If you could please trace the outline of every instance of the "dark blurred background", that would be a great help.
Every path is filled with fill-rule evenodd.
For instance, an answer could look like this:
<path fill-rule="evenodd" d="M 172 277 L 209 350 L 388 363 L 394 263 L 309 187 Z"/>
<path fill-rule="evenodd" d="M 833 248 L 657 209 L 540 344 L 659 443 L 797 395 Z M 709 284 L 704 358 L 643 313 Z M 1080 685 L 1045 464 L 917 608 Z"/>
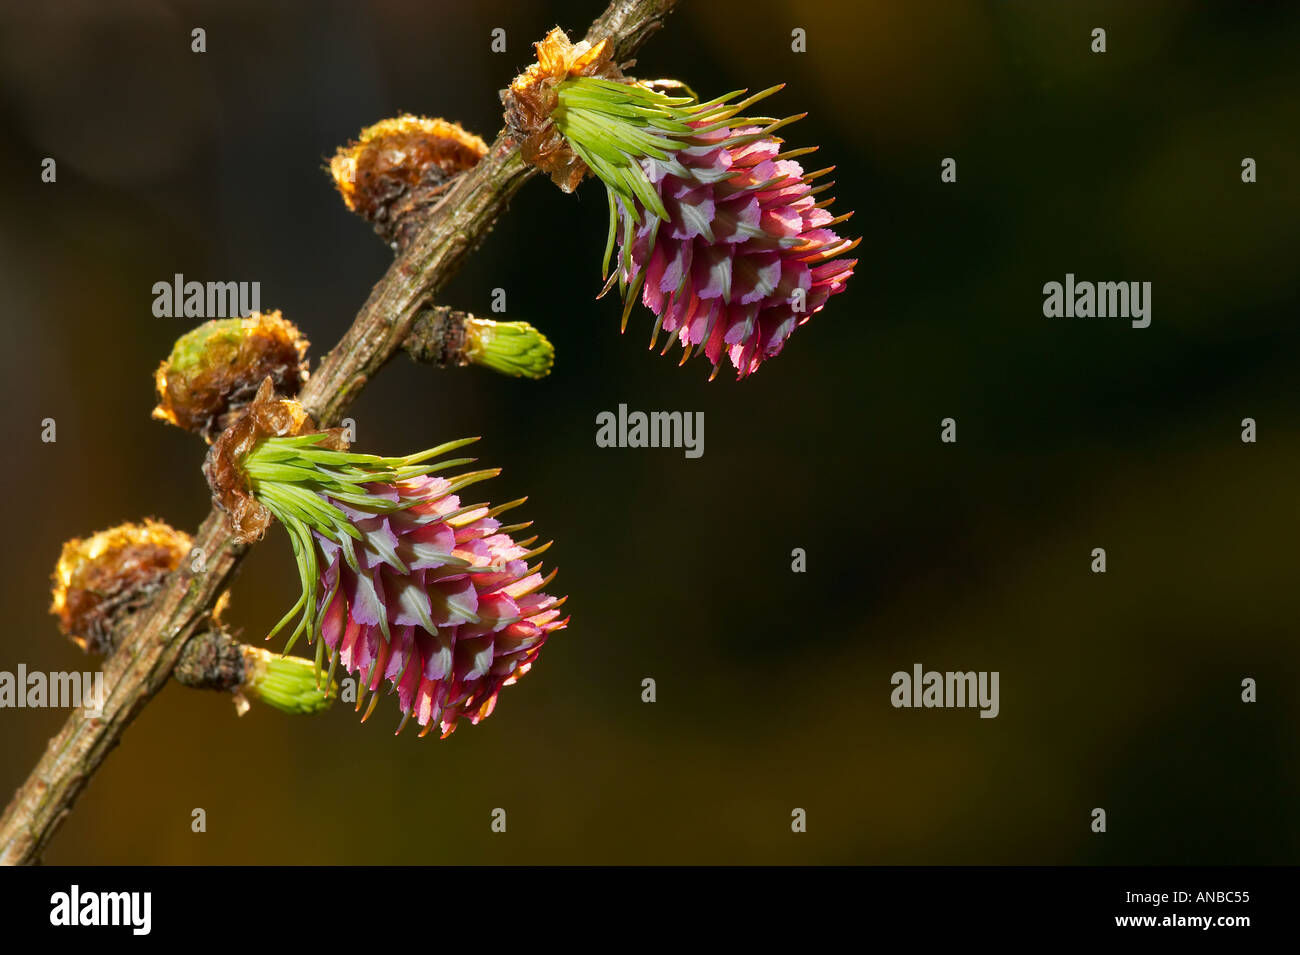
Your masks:
<path fill-rule="evenodd" d="M 854 209 L 861 264 L 848 289 L 747 382 L 645 351 L 652 319 L 640 306 L 623 337 L 614 300 L 595 301 L 607 206 L 598 183 L 567 197 L 541 179 L 529 184 L 441 301 L 489 315 L 492 288 L 507 289 L 509 317 L 533 321 L 556 343 L 556 371 L 540 384 L 395 360 L 353 406 L 358 448 L 395 454 L 478 433 L 480 460 L 506 468 L 487 491 L 495 501 L 527 494 L 574 617 L 487 721 L 441 742 L 394 736 L 396 706 L 384 700 L 366 726 L 346 706 L 307 720 L 259 706 L 239 720 L 225 698 L 169 685 L 131 727 L 45 855 L 46 863 L 402 862 L 1294 863 L 1300 853 L 1295 552 L 1300 390 L 1296 383 L 1300 6 L 1282 3 L 858 3 L 687 0 L 640 55 L 640 76 L 682 78 L 704 95 L 787 82 L 769 109 L 810 114 L 786 137 L 837 166 L 837 210 Z M 319 358 L 341 335 L 392 256 L 343 206 L 322 169 L 334 149 L 370 123 L 405 110 L 458 120 L 490 140 L 501 123 L 497 91 L 531 60 L 531 43 L 557 22 L 577 37 L 603 2 L 84 3 L 6 4 L 0 20 L 0 272 L 4 314 L 0 577 L 6 612 L 0 669 L 80 669 L 88 664 L 47 615 L 49 575 L 64 539 L 151 514 L 192 531 L 209 508 L 198 439 L 150 420 L 153 369 L 193 321 L 153 317 L 151 285 L 171 278 L 261 281 L 262 303 L 301 324 Z M 929 668 L 1001 671 L 1001 716 L 890 707 L 890 674 L 919 662 Z M 1153 324 L 1043 318 L 1041 286 L 1069 272 L 1082 279 L 1152 281 Z M 633 409 L 705 411 L 705 454 L 596 448 L 595 415 L 623 402 Z M 278 529 L 242 565 L 229 618 L 255 641 L 296 596 L 290 547 Z M 0 789 L 7 800 L 67 715 L 57 710 L 0 710 Z M 958 445 L 939 443 L 942 417 L 958 419 Z M 1259 703 L 1240 702 L 1242 678 L 1259 680 Z M 1089 832 L 1092 807 L 1108 810 L 1108 833 Z M 940 183 L 942 158 L 958 159 L 958 183 Z M 1108 574 L 1088 570 L 1095 546 L 1108 549 Z M 1090 30 L 1105 27 L 1109 51 L 1090 53 Z M 489 832 L 493 808 L 508 810 L 508 833 Z M 790 832 L 792 808 L 808 810 L 807 834 Z M 1258 444 L 1240 442 L 1245 416 L 1258 420 Z M 207 53 L 189 52 L 194 26 L 207 29 Z M 489 52 L 492 28 L 506 29 L 508 52 Z M 57 158 L 57 184 L 39 180 L 45 156 Z M 807 549 L 807 573 L 791 573 L 792 548 Z M 792 28 L 807 30 L 807 54 L 790 51 Z M 1240 181 L 1245 156 L 1258 161 L 1258 183 Z M 192 808 L 206 809 L 208 832 L 191 833 Z M 39 440 L 45 417 L 57 419 L 57 444 Z M 658 702 L 641 703 L 643 678 L 657 680 Z"/>

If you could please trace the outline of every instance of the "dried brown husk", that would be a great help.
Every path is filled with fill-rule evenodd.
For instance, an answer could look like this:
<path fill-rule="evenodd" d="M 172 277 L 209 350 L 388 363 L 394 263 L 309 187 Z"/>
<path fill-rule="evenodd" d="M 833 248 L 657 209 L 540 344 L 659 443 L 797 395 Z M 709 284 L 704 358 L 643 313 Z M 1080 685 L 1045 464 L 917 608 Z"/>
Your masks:
<path fill-rule="evenodd" d="M 382 121 L 364 130 L 358 140 L 339 148 L 329 167 L 336 186 L 347 207 L 367 220 L 384 240 L 399 251 L 405 248 L 423 223 L 425 211 L 439 201 L 460 174 L 476 165 L 488 152 L 485 142 L 453 121 L 408 115 Z"/>
<path fill-rule="evenodd" d="M 273 381 L 264 380 L 253 401 L 239 418 L 218 437 L 209 451 L 202 469 L 212 491 L 214 504 L 227 515 L 232 532 L 238 540 L 247 543 L 260 540 L 273 518 L 271 511 L 250 493 L 242 464 L 244 457 L 265 437 L 291 437 L 318 432 L 314 421 L 296 399 L 276 398 Z M 348 445 L 342 428 L 321 431 L 325 436 L 316 447 L 333 450 L 346 450 Z"/>
<path fill-rule="evenodd" d="M 86 539 L 75 538 L 64 543 L 53 577 L 51 613 L 57 616 L 63 633 L 84 650 L 101 655 L 113 650 L 114 635 L 123 620 L 144 606 L 191 549 L 191 537 L 159 521 L 147 518 L 143 524 L 128 523 L 97 533 Z"/>
<path fill-rule="evenodd" d="M 242 319 L 213 320 L 189 334 L 210 333 L 199 361 L 191 361 L 188 367 L 178 367 L 176 352 L 161 364 L 154 376 L 159 402 L 152 416 L 198 434 L 210 443 L 237 418 L 254 396 L 264 379 L 269 377 L 280 394 L 295 396 L 309 377 L 305 356 L 309 343 L 296 326 L 277 311 L 256 312 Z M 232 334 L 230 329 L 237 324 L 238 334 Z"/>
<path fill-rule="evenodd" d="M 507 126 L 513 136 L 521 142 L 521 154 L 525 160 L 550 176 L 553 182 L 566 192 L 572 192 L 591 171 L 572 149 L 550 119 L 558 101 L 557 86 L 566 79 L 583 76 L 622 80 L 624 76 L 618 64 L 613 63 L 613 46 L 607 37 L 593 45 L 584 40 L 572 45 L 563 30 L 555 28 L 541 41 L 535 44 L 538 60 L 501 92 Z"/>

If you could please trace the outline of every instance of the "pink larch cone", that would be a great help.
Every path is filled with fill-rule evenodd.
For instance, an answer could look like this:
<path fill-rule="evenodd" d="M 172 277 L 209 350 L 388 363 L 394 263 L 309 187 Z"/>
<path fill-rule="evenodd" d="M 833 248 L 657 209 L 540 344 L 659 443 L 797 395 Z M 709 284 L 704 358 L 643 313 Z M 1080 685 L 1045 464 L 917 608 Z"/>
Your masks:
<path fill-rule="evenodd" d="M 781 141 L 753 126 L 700 133 L 698 138 L 721 144 L 680 149 L 667 161 L 644 157 L 639 163 L 667 209 L 668 221 L 661 220 L 635 202 L 635 240 L 619 255 L 620 278 L 634 295 L 639 283 L 642 302 L 658 317 L 651 347 L 661 327 L 670 334 L 664 354 L 676 337 L 684 346 L 683 364 L 701 344 L 716 373 L 725 348 L 741 379 L 753 373 L 764 360 L 779 354 L 793 330 L 822 309 L 831 295 L 841 292 L 857 261 L 837 258 L 858 244 L 840 237 L 832 228 L 850 216 L 833 217 L 816 198 L 828 185 L 814 188 L 812 181 L 828 170 L 808 175 L 793 157 L 812 150 L 798 150 L 781 159 Z M 621 247 L 629 211 L 622 197 L 616 198 Z"/>
<path fill-rule="evenodd" d="M 380 514 L 358 510 L 332 499 L 363 536 L 350 544 L 354 560 L 335 542 L 315 532 L 315 538 L 328 566 L 321 576 L 321 633 L 332 658 L 359 677 L 358 710 L 366 691 L 378 691 L 384 681 L 392 682 L 405 723 L 413 714 L 425 734 L 436 724 L 446 738 L 462 717 L 474 725 L 493 711 L 500 689 L 527 673 L 550 633 L 567 626 L 558 609 L 564 601 L 538 592 L 549 580 L 527 561 L 547 548 L 529 551 L 504 531 L 494 515 L 505 508 L 464 510 L 443 477 L 423 476 L 393 484 L 369 483 L 366 491 L 384 500 L 410 502 L 402 509 Z M 394 555 L 409 572 L 399 573 L 391 559 Z"/>

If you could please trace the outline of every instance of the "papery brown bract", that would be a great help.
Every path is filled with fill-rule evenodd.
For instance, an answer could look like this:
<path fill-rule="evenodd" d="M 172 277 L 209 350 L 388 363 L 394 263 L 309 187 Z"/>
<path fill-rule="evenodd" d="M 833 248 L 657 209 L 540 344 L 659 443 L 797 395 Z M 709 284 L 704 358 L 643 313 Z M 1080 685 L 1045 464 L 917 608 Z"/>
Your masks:
<path fill-rule="evenodd" d="M 455 122 L 406 114 L 374 124 L 361 132 L 360 139 L 338 149 L 329 166 L 334 183 L 348 208 L 368 220 L 384 241 L 398 250 L 403 250 L 422 226 L 425 211 L 437 203 L 460 174 L 474 167 L 488 152 L 484 141 Z"/>
<path fill-rule="evenodd" d="M 202 324 L 178 339 L 170 356 L 156 369 L 155 380 L 158 402 L 152 417 L 199 434 L 210 443 L 250 404 L 264 380 L 271 379 L 274 389 L 284 397 L 294 397 L 309 377 L 305 357 L 309 344 L 295 325 L 276 311 L 264 313 L 255 312 L 246 317 L 214 320 Z"/>
<path fill-rule="evenodd" d="M 616 80 L 623 79 L 622 70 L 612 61 L 613 47 L 607 38 L 593 45 L 584 40 L 572 45 L 562 30 L 556 28 L 534 46 L 538 60 L 515 79 L 501 94 L 507 127 L 521 143 L 521 153 L 525 160 L 550 176 L 553 182 L 566 192 L 572 192 L 589 172 L 587 165 L 576 154 L 550 119 L 558 101 L 557 87 L 565 80 L 581 76 L 593 76 Z"/>
<path fill-rule="evenodd" d="M 232 534 L 244 544 L 261 539 L 273 518 L 271 511 L 250 492 L 241 462 L 260 440 L 269 436 L 296 436 L 316 432 L 315 423 L 297 400 L 276 398 L 272 380 L 266 379 L 243 415 L 218 437 L 209 450 L 203 466 L 203 472 L 212 491 L 214 505 L 227 515 Z M 342 450 L 348 447 L 341 428 L 327 430 L 319 447 Z"/>
<path fill-rule="evenodd" d="M 55 570 L 50 612 L 58 617 L 62 631 L 77 645 L 90 653 L 102 655 L 112 651 L 116 629 L 124 617 L 142 608 L 191 549 L 191 537 L 159 521 L 147 518 L 143 524 L 128 523 L 97 533 L 86 539 L 73 538 L 65 543 Z"/>

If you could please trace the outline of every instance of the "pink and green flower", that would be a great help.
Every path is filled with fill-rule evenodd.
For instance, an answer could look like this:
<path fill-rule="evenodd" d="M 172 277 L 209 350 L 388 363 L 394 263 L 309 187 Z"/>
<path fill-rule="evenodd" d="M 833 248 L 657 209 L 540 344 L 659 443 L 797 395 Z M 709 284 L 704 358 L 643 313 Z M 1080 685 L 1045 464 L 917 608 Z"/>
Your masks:
<path fill-rule="evenodd" d="M 499 472 L 486 469 L 448 478 L 433 473 L 468 463 L 468 458 L 426 463 L 475 439 L 457 441 L 408 457 L 387 458 L 320 447 L 324 432 L 298 436 L 262 438 L 242 461 L 250 493 L 284 525 L 292 541 L 302 583 L 302 596 L 270 634 L 274 635 L 297 618 L 288 646 L 302 636 L 315 645 L 318 669 L 328 653 L 330 676 L 339 664 L 358 679 L 357 709 L 371 692 L 367 718 L 385 681 L 390 684 L 403 717 L 398 733 L 413 715 L 425 734 L 437 725 L 445 738 L 463 717 L 474 725 L 493 711 L 500 691 L 530 670 L 549 634 L 568 625 L 559 613 L 564 601 L 541 592 L 555 575 L 542 576 L 540 564 L 529 564 L 550 546 L 531 548 L 536 538 L 517 542 L 512 535 L 530 525 L 502 526 L 497 516 L 523 501 L 503 505 L 463 504 L 458 492 Z"/>
<path fill-rule="evenodd" d="M 560 81 L 551 120 L 584 163 L 606 183 L 610 208 L 610 227 L 605 256 L 606 291 L 616 282 L 624 296 L 623 327 L 637 297 L 657 316 L 650 347 L 654 348 L 660 331 L 669 333 L 664 354 L 676 339 L 684 348 L 682 363 L 699 350 L 707 356 L 716 375 L 725 353 L 742 379 L 781 351 L 793 330 L 823 309 L 830 297 L 842 291 L 857 262 L 841 257 L 858 245 L 835 231 L 851 214 L 834 216 L 826 209 L 834 200 L 816 198 L 834 183 L 817 183 L 830 169 L 807 173 L 797 159 L 814 149 L 785 150 L 776 132 L 796 119 L 746 118 L 738 114 L 780 87 L 734 102 L 740 92 L 701 104 L 692 96 L 673 96 L 633 81 L 581 76 Z M 608 275 L 615 242 L 620 247 L 615 272 Z"/>

